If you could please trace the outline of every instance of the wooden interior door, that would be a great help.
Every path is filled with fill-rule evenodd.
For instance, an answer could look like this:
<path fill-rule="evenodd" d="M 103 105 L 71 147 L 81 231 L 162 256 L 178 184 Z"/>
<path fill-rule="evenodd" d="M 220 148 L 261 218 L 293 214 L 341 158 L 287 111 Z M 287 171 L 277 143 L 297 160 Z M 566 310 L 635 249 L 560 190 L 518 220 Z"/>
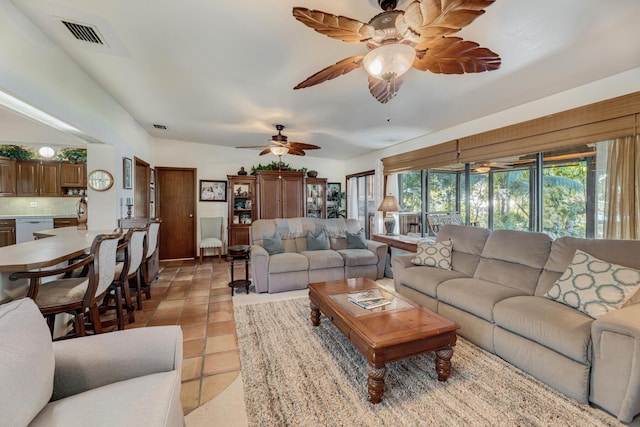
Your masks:
<path fill-rule="evenodd" d="M 156 170 L 156 195 L 158 203 L 158 215 L 162 220 L 159 243 L 159 259 L 195 258 L 196 253 L 195 245 L 196 241 L 196 169 L 190 168 L 181 168 L 159 167 Z"/>
<path fill-rule="evenodd" d="M 135 169 L 134 204 L 134 217 L 139 218 L 149 218 L 150 198 L 150 165 L 146 162 L 134 156 Z"/>

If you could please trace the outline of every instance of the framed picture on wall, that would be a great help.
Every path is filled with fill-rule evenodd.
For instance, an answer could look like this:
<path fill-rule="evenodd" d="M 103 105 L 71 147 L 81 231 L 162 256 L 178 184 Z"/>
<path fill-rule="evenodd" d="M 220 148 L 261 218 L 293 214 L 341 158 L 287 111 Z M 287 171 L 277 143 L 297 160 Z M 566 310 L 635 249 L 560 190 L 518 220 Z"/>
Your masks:
<path fill-rule="evenodd" d="M 223 202 L 227 202 L 227 181 L 207 180 L 199 180 L 200 186 L 199 185 L 200 190 L 200 201 Z"/>
<path fill-rule="evenodd" d="M 327 199 L 330 200 L 336 200 L 339 196 L 341 192 L 341 183 L 337 182 L 330 182 L 328 183 L 327 184 Z"/>
<path fill-rule="evenodd" d="M 132 189 L 132 185 L 133 163 L 131 158 L 123 157 L 123 189 Z"/>

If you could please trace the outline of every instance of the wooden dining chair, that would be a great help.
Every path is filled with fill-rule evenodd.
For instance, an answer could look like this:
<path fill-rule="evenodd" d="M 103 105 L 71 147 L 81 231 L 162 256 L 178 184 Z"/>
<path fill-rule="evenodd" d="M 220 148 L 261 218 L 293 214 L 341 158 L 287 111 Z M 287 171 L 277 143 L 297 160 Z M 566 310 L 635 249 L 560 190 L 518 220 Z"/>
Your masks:
<path fill-rule="evenodd" d="M 160 218 L 154 218 L 148 225 L 146 254 L 140 267 L 140 275 L 142 280 L 138 282 L 139 286 L 135 291 L 136 297 L 137 308 L 142 311 L 142 301 L 140 297 L 143 292 L 148 300 L 151 298 L 151 284 L 157 277 L 158 266 L 153 266 L 157 252 L 159 249 L 159 234 L 161 222 L 162 222 Z"/>
<path fill-rule="evenodd" d="M 129 229 L 127 233 L 127 244 L 124 250 L 125 254 L 124 262 L 118 264 L 114 281 L 113 286 L 116 292 L 116 298 L 118 322 L 118 329 L 124 329 L 125 321 L 133 322 L 135 308 L 132 302 L 132 296 L 136 297 L 138 310 L 142 310 L 141 297 L 139 290 L 141 289 L 141 279 L 140 268 L 145 258 L 147 251 L 147 240 L 148 226 L 143 227 Z M 132 287 L 131 279 L 135 279 L 135 283 Z"/>
<path fill-rule="evenodd" d="M 118 233 L 112 234 L 101 234 L 95 237 L 88 256 L 70 265 L 52 270 L 15 272 L 10 275 L 10 280 L 29 279 L 29 288 L 27 296 L 35 301 L 43 315 L 46 319 L 53 338 L 55 319 L 56 315 L 63 313 L 72 314 L 74 326 L 72 334 L 67 334 L 63 338 L 86 335 L 85 324 L 86 315 L 94 326 L 95 333 L 101 333 L 102 331 L 96 296 L 105 292 L 112 282 L 116 266 L 116 254 L 118 242 L 122 235 Z M 61 275 L 84 267 L 89 266 L 86 277 L 57 278 L 47 282 L 41 282 L 42 278 Z"/>

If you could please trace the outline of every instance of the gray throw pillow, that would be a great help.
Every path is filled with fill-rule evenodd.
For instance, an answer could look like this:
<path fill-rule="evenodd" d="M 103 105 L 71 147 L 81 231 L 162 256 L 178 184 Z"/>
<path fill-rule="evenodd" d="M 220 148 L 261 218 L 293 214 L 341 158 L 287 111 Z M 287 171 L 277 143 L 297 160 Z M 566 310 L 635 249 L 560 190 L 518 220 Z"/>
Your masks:
<path fill-rule="evenodd" d="M 263 239 L 263 248 L 271 255 L 282 253 L 284 252 L 283 245 L 280 235 L 276 232 L 272 237 L 265 236 Z"/>
<path fill-rule="evenodd" d="M 364 230 L 362 228 L 359 232 L 355 233 L 346 232 L 347 244 L 347 249 L 367 249 L 367 247 Z"/>
<path fill-rule="evenodd" d="M 307 242 L 307 250 L 309 251 L 322 250 L 326 250 L 330 249 L 329 243 L 325 229 L 322 229 L 315 235 L 310 231 L 307 232 L 306 240 Z"/>

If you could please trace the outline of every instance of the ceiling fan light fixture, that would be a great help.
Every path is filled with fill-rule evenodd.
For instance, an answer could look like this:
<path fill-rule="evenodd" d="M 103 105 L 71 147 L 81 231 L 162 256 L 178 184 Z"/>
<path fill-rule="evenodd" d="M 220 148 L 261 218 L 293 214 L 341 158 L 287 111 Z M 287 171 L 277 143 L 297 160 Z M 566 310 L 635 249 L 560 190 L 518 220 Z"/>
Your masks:
<path fill-rule="evenodd" d="M 476 167 L 475 170 L 478 173 L 487 173 L 492 169 L 488 166 L 478 166 L 480 167 Z"/>
<path fill-rule="evenodd" d="M 269 148 L 271 152 L 272 153 L 277 156 L 281 156 L 286 154 L 289 152 L 289 148 L 285 146 L 273 146 Z"/>
<path fill-rule="evenodd" d="M 402 43 L 390 43 L 378 47 L 368 52 L 363 61 L 363 65 L 368 74 L 372 77 L 388 81 L 393 78 L 397 78 L 405 74 L 412 66 L 416 55 L 416 51 L 412 46 Z"/>

